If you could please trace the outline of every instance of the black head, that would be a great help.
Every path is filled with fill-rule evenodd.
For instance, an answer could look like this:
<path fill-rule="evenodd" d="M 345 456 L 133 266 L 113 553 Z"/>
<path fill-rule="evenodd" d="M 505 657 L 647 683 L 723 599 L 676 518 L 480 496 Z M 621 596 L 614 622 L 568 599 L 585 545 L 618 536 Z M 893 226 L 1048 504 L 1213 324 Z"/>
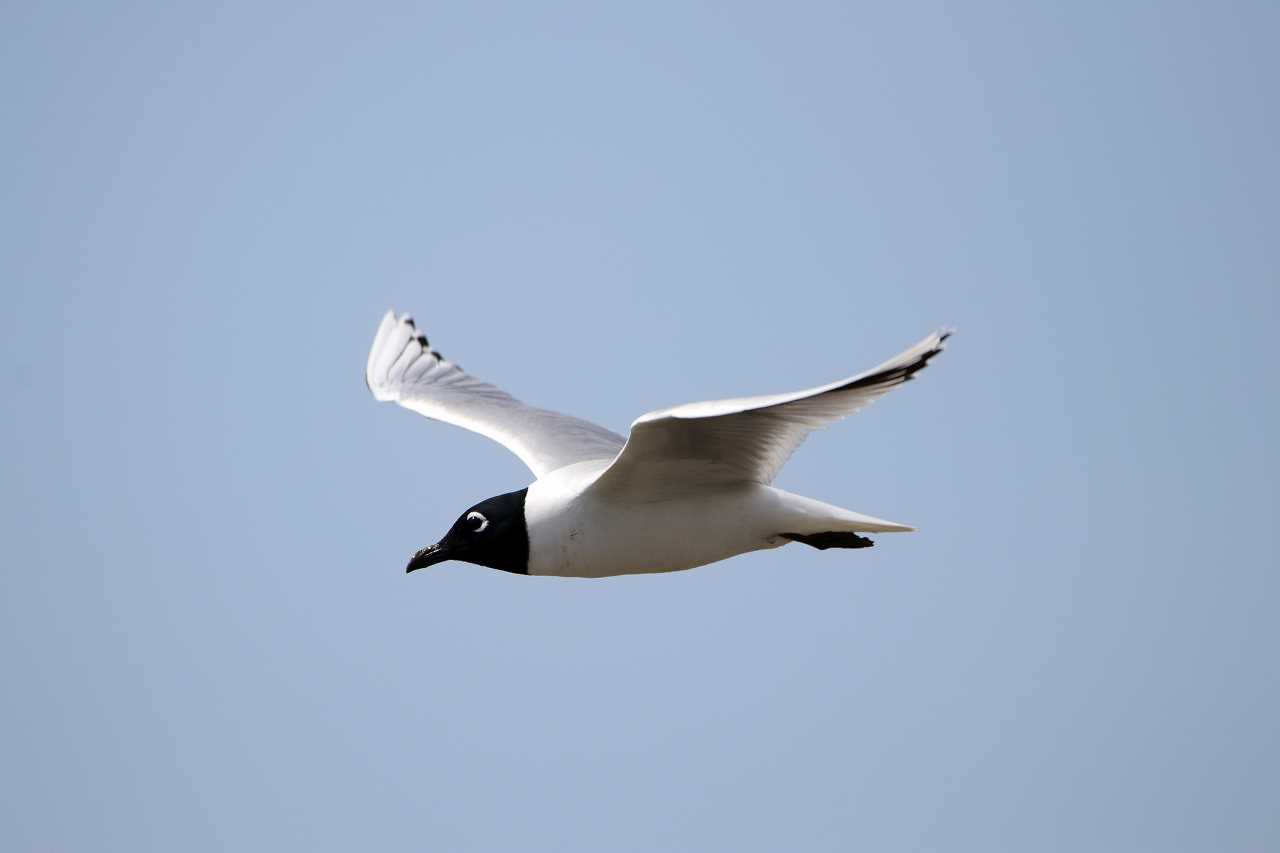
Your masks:
<path fill-rule="evenodd" d="M 439 542 L 418 551 L 408 563 L 407 572 L 449 560 L 458 560 L 520 574 L 528 574 L 529 542 L 524 512 L 526 489 L 490 498 L 472 507 L 461 516 Z"/>

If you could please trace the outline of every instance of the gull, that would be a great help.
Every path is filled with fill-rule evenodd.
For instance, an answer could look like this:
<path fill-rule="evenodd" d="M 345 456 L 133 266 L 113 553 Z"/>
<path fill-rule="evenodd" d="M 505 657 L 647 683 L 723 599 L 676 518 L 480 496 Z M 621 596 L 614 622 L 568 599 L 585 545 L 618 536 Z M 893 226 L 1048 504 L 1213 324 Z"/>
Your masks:
<path fill-rule="evenodd" d="M 366 383 L 377 401 L 393 401 L 424 416 L 477 432 L 505 446 L 526 464 L 536 479 L 529 486 L 479 502 L 462 513 L 440 541 L 417 551 L 406 566 L 407 573 L 452 559 L 517 574 L 588 578 L 685 570 L 745 553 L 799 542 L 817 549 L 870 547 L 874 542 L 861 533 L 913 531 L 911 526 L 865 515 L 773 487 L 770 483 L 810 431 L 853 414 L 917 374 L 943 347 L 951 332 L 940 329 L 880 366 L 836 382 L 796 392 L 692 403 L 650 412 L 633 421 L 628 438 L 578 418 L 526 405 L 492 384 L 477 379 L 433 349 L 410 316 L 388 311 L 379 325 L 366 364 Z"/>

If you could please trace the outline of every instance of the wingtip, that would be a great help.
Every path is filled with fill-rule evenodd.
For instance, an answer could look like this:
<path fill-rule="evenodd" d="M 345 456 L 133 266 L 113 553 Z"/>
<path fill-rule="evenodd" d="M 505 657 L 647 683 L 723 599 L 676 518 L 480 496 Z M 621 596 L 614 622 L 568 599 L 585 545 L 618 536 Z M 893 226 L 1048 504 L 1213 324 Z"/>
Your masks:
<path fill-rule="evenodd" d="M 394 395 L 390 394 L 385 387 L 388 371 L 402 351 L 404 342 L 415 338 L 420 340 L 426 350 L 425 337 L 419 333 L 412 317 L 408 314 L 398 316 L 393 306 L 384 313 L 375 334 L 366 363 L 365 378 L 366 388 L 380 401 L 394 399 Z"/>

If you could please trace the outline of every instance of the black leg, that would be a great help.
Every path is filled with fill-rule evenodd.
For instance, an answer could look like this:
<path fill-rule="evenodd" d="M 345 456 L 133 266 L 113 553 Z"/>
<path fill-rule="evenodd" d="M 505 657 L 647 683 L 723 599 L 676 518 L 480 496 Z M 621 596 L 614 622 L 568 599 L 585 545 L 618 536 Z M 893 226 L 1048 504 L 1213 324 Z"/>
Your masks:
<path fill-rule="evenodd" d="M 797 541 L 820 550 L 831 548 L 866 548 L 875 545 L 872 540 L 852 532 L 842 531 L 834 531 L 814 534 L 781 533 L 783 537 L 793 541 Z"/>

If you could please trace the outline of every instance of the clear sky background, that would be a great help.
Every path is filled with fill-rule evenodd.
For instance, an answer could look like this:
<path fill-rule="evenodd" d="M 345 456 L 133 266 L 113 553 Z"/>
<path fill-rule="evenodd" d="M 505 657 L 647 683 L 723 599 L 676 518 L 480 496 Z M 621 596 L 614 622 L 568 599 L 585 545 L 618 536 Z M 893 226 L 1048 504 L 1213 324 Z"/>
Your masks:
<path fill-rule="evenodd" d="M 1248 851 L 1280 848 L 1276 325 L 1280 315 L 1280 13 L 1274 3 L 1088 3 L 314 5 L 6 3 L 0 28 L 3 285 L 4 594 L 0 602 L 0 845 L 6 850 L 825 850 Z M 527 470 L 497 444 L 370 399 L 361 376 L 376 321 L 389 306 L 412 312 L 441 351 L 522 398 L 624 430 L 643 411 L 680 402 L 806 387 L 872 366 L 941 324 L 959 327 L 951 346 L 916 382 L 806 443 L 778 479 L 781 487 L 921 527 L 856 553 L 787 547 L 684 573 L 595 581 L 523 578 L 457 563 L 405 577 L 404 562 L 474 501 L 527 484 Z"/>

